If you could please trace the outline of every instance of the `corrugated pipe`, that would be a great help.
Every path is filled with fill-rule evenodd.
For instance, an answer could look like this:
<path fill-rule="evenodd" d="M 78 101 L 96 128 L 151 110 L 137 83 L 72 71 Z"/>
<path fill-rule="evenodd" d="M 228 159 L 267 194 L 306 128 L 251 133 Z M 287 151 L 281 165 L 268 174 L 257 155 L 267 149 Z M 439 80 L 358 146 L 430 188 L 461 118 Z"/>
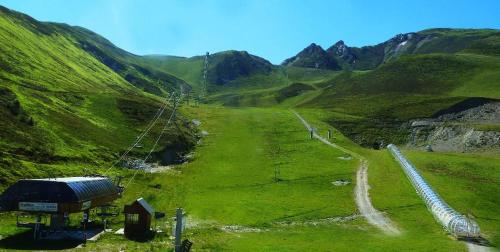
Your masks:
<path fill-rule="evenodd" d="M 450 207 L 431 187 L 418 172 L 412 163 L 406 159 L 395 145 L 391 144 L 386 147 L 399 163 L 417 192 L 426 204 L 430 212 L 434 215 L 435 219 L 443 225 L 445 229 L 457 237 L 476 238 L 480 236 L 480 230 L 478 224 L 473 220 L 459 213 Z"/>

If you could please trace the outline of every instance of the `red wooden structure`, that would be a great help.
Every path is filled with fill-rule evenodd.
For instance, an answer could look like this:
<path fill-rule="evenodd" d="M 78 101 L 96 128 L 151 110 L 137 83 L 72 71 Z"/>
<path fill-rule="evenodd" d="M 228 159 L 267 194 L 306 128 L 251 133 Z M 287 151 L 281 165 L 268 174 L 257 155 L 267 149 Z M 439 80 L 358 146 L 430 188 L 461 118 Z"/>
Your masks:
<path fill-rule="evenodd" d="M 147 234 L 150 232 L 151 220 L 155 213 L 153 208 L 142 198 L 139 198 L 129 205 L 124 205 L 125 223 L 124 232 L 125 236 L 129 237 L 136 236 L 142 236 Z"/>

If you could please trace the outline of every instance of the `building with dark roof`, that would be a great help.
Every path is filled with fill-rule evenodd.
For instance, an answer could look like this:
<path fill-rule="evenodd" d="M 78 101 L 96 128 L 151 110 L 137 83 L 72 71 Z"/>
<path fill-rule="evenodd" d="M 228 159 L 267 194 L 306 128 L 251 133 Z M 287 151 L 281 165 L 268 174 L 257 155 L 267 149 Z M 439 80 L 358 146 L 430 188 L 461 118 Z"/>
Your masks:
<path fill-rule="evenodd" d="M 117 186 L 107 177 L 70 177 L 66 178 L 28 179 L 20 180 L 8 188 L 0 197 L 0 211 L 18 211 L 38 213 L 65 214 L 81 212 L 96 207 L 107 205 L 119 197 L 121 189 Z"/>

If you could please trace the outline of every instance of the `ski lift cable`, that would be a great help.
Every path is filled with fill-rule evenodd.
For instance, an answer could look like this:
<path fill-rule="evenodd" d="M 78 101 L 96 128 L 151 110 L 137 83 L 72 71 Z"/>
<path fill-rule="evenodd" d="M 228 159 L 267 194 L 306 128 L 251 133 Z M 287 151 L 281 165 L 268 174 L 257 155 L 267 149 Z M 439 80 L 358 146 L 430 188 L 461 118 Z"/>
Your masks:
<path fill-rule="evenodd" d="M 118 160 L 114 163 L 106 170 L 104 174 L 106 174 L 122 160 L 126 157 L 131 150 L 136 147 L 139 142 L 145 137 L 156 123 L 163 113 L 174 95 L 174 93 L 172 93 L 168 96 L 163 99 L 163 103 L 164 103 L 161 108 L 160 107 L 153 118 L 152 118 L 147 126 L 143 132 L 137 136 L 135 141 L 132 144 L 127 150 L 127 151 L 122 154 Z"/>
<path fill-rule="evenodd" d="M 159 118 L 163 113 L 169 101 L 170 100 L 165 100 L 165 103 L 157 112 L 143 132 L 138 136 L 137 136 L 135 141 L 132 144 L 120 157 L 116 162 L 112 164 L 110 168 L 107 169 L 105 173 L 108 173 L 110 169 L 116 166 L 119 162 L 125 158 L 132 149 L 136 147 L 141 140 L 148 134 L 151 129 L 156 123 Z"/>
<path fill-rule="evenodd" d="M 160 134 L 156 140 L 155 143 L 151 149 L 148 154 L 143 160 L 144 164 L 145 163 L 152 153 L 156 147 L 159 141 L 163 135 L 174 116 L 178 105 L 179 104 L 181 99 L 182 99 L 182 95 L 181 95 L 174 104 L 174 107 L 170 116 L 168 120 L 160 133 Z M 131 182 L 132 182 L 139 171 L 141 169 L 137 169 L 135 173 L 134 173 L 132 177 L 126 185 L 125 187 L 126 189 Z"/>
<path fill-rule="evenodd" d="M 149 132 L 156 123 L 157 121 L 161 116 L 165 110 L 168 104 L 168 102 L 171 100 L 172 94 L 169 99 L 166 101 L 165 102 L 162 108 L 160 108 L 156 115 L 155 115 L 146 128 L 136 139 L 136 140 L 130 147 L 120 158 L 114 165 L 115 165 L 123 159 L 133 148 L 137 146 L 137 145 Z"/>
<path fill-rule="evenodd" d="M 143 160 L 144 164 L 146 162 L 148 158 L 149 158 L 156 147 L 158 145 L 159 141 L 163 135 L 167 130 L 168 125 L 169 125 L 172 120 L 174 116 L 178 106 L 182 98 L 182 95 L 175 101 L 174 106 L 174 107 L 170 116 L 168 120 L 165 124 L 159 135 L 156 140 L 153 146 L 150 150 L 149 152 Z M 134 173 L 132 177 L 126 185 L 125 188 L 129 187 L 128 186 L 135 178 L 140 169 L 137 169 Z"/>

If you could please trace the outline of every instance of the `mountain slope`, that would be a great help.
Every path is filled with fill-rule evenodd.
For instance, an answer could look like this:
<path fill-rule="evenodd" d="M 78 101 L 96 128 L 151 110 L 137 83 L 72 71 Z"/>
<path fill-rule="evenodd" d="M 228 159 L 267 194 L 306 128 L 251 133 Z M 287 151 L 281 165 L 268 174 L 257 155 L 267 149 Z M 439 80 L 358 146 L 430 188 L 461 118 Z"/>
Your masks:
<path fill-rule="evenodd" d="M 272 69 L 272 64 L 268 61 L 262 58 L 252 55 L 245 51 L 227 51 L 225 52 L 220 52 L 210 56 L 209 60 L 210 64 L 208 76 L 209 81 L 219 85 L 223 85 L 240 77 L 246 77 L 257 74 L 261 74 L 265 75 L 270 73 Z"/>
<path fill-rule="evenodd" d="M 353 47 L 349 47 L 344 44 L 339 42 L 335 44 L 327 50 L 332 56 L 341 62 L 350 69 L 357 69 L 361 70 L 372 69 L 381 64 L 401 56 L 411 54 L 448 53 L 468 52 L 489 55 L 499 55 L 500 51 L 498 47 L 500 38 L 500 32 L 495 30 L 454 29 L 431 29 L 413 33 L 399 34 L 392 38 L 382 43 L 372 46 L 367 46 L 359 48 Z"/>
<path fill-rule="evenodd" d="M 141 64 L 153 69 L 160 70 L 164 71 L 176 77 L 185 81 L 196 90 L 201 85 L 203 76 L 204 60 L 204 56 L 197 56 L 188 58 L 184 57 L 173 56 L 159 55 L 147 55 L 140 58 L 139 60 Z"/>
<path fill-rule="evenodd" d="M 369 146 L 382 139 L 392 142 L 402 143 L 406 141 L 407 133 L 405 123 L 413 119 L 420 118 L 432 117 L 436 114 L 470 98 L 481 97 L 500 99 L 500 57 L 472 54 L 424 54 L 420 55 L 409 55 L 403 56 L 382 65 L 374 70 L 365 72 L 346 72 L 321 85 L 328 86 L 322 93 L 300 106 L 321 108 L 334 112 L 357 116 L 357 118 L 337 117 L 332 117 L 330 122 L 359 143 Z"/>
<path fill-rule="evenodd" d="M 208 91 L 213 93 L 224 90 L 228 88 L 240 87 L 265 86 L 269 86 L 274 85 L 276 80 L 280 74 L 276 67 L 266 60 L 260 57 L 251 54 L 245 51 L 236 51 L 232 50 L 210 54 L 208 58 L 208 75 L 207 77 Z M 197 93 L 201 87 L 203 82 L 204 56 L 197 56 L 189 58 L 172 56 L 150 55 L 142 59 L 143 63 L 155 69 L 163 69 L 173 75 L 187 81 L 194 88 Z M 257 83 L 252 79 L 258 79 Z"/>
<path fill-rule="evenodd" d="M 147 92 L 159 95 L 168 90 L 176 89 L 182 86 L 187 87 L 188 85 L 186 82 L 169 74 L 163 69 L 155 69 L 151 68 L 143 56 L 138 56 L 125 51 L 117 47 L 107 40 L 99 35 L 82 27 L 74 27 L 63 24 L 56 24 L 57 28 L 63 31 L 69 36 L 73 37 L 77 40 L 79 47 L 92 55 L 101 62 L 113 70 L 130 83 L 139 88 Z"/>
<path fill-rule="evenodd" d="M 70 90 L 77 91 L 91 87 L 105 91 L 113 91 L 119 88 L 123 90 L 134 90 L 129 84 L 107 67 L 78 47 L 72 38 L 63 35 L 52 29 L 50 25 L 38 22 L 28 17 L 0 7 L 0 51 L 2 55 L 0 59 L 1 72 L 0 77 L 5 80 L 16 82 L 28 88 L 34 86 L 39 89 L 62 90 Z"/>
<path fill-rule="evenodd" d="M 132 84 L 117 71 L 116 72 L 87 51 L 82 48 L 80 43 L 84 36 L 78 40 L 74 34 L 62 29 L 64 25 L 39 22 L 27 16 L 1 7 L 0 13 L 0 93 L 0 184 L 5 185 L 20 176 L 48 176 L 47 172 L 58 173 L 70 172 L 81 175 L 81 171 L 67 171 L 62 164 L 70 162 L 100 165 L 116 160 L 116 155 L 124 150 L 135 138 L 153 116 L 161 105 L 159 98 L 143 91 L 142 87 Z M 183 117 L 179 116 L 155 151 L 155 159 L 167 162 L 174 162 L 194 145 L 193 130 L 184 121 Z M 160 129 L 155 127 L 142 145 L 151 146 Z M 160 159 L 161 153 L 171 153 L 175 153 L 169 161 Z M 122 60 L 121 66 L 125 69 L 137 68 Z M 139 156 L 147 150 L 137 149 L 132 153 Z M 123 51 L 124 58 L 135 57 Z M 32 169 L 38 165 L 51 167 Z M 165 115 L 170 112 L 172 108 L 167 108 Z M 169 84 L 169 88 L 176 88 L 173 84 Z M 96 39 L 90 36 L 89 41 Z"/>
<path fill-rule="evenodd" d="M 282 65 L 291 65 L 303 67 L 317 67 L 337 70 L 339 65 L 342 69 L 351 70 L 369 70 L 404 55 L 413 54 L 446 53 L 456 53 L 460 52 L 480 54 L 494 56 L 500 55 L 499 40 L 500 42 L 500 31 L 491 29 L 442 29 L 432 29 L 396 35 L 388 40 L 372 46 L 354 47 L 350 47 L 341 40 L 334 44 L 325 51 L 320 47 L 313 43 L 295 56 L 284 61 Z"/>

